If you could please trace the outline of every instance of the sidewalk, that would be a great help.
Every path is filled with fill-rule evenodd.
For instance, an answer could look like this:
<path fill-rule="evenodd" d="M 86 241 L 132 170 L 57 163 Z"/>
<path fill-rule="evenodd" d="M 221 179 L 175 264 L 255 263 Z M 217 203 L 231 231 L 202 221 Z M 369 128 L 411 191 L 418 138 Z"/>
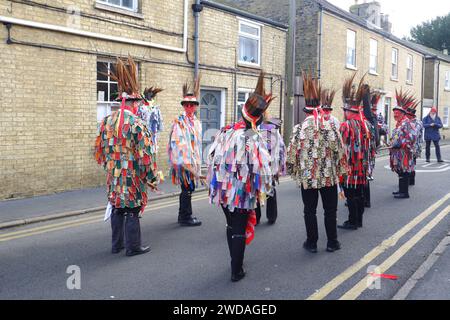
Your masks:
<path fill-rule="evenodd" d="M 429 257 L 405 284 L 393 298 L 395 300 L 450 300 L 450 231 L 445 238 L 440 243 Z"/>
<path fill-rule="evenodd" d="M 78 215 L 106 209 L 107 199 L 106 187 L 101 187 L 64 192 L 50 195 L 39 196 L 22 199 L 0 201 L 0 229 L 8 227 L 12 227 L 37 222 Z M 178 196 L 180 192 L 179 187 L 173 185 L 167 181 L 158 186 L 159 193 L 149 192 L 149 203 L 156 200 Z M 205 190 L 204 186 L 197 189 L 197 191 Z"/>

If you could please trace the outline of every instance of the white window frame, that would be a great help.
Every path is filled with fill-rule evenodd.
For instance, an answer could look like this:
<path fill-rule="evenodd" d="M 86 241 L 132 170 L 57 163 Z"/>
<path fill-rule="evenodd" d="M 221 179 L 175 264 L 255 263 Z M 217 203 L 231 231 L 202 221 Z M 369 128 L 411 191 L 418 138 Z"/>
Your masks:
<path fill-rule="evenodd" d="M 445 128 L 449 128 L 450 108 L 450 107 L 444 107 L 443 110 L 443 115 L 442 119 L 443 125 Z"/>
<path fill-rule="evenodd" d="M 395 48 L 392 48 L 391 55 L 391 79 L 394 80 L 398 80 L 398 67 L 399 53 L 399 49 Z M 394 58 L 394 52 L 396 53 L 395 57 L 395 61 L 393 58 Z M 394 67 L 395 65 L 395 74 L 393 73 Z"/>
<path fill-rule="evenodd" d="M 98 92 L 96 88 L 97 102 L 97 121 L 100 123 L 104 117 L 103 116 L 100 120 L 99 118 L 99 114 L 100 108 L 106 108 L 105 113 L 104 111 L 104 116 L 107 116 L 111 114 L 114 108 L 119 108 L 121 103 L 113 101 L 110 101 L 111 91 L 110 93 L 111 88 L 111 84 L 117 84 L 117 82 L 111 80 L 110 76 L 109 75 L 107 80 L 98 80 L 96 76 L 96 85 L 99 83 L 106 83 L 108 86 L 108 92 L 105 93 L 105 98 L 107 98 L 107 100 L 100 101 L 98 98 Z M 98 58 L 97 63 L 107 63 L 108 65 L 108 72 L 110 71 L 111 65 L 115 63 L 111 61 L 106 59 L 99 59 Z"/>
<path fill-rule="evenodd" d="M 369 59 L 369 73 L 373 75 L 378 75 L 378 41 L 375 39 L 370 38 Z M 374 48 L 375 50 L 375 56 L 372 52 Z M 372 65 L 372 63 L 374 60 L 375 65 Z"/>
<path fill-rule="evenodd" d="M 356 31 L 349 29 L 347 29 L 347 36 L 346 55 L 346 67 L 350 69 L 356 70 L 357 66 L 357 52 L 356 48 L 357 44 L 357 35 Z M 349 58 L 349 51 L 350 49 L 354 50 L 354 59 L 353 64 L 349 64 L 348 62 Z M 350 34 L 354 34 L 354 36 L 353 47 L 350 47 L 351 44 L 349 42 L 350 38 L 349 36 Z"/>
<path fill-rule="evenodd" d="M 250 39 L 259 41 L 258 42 L 258 63 L 254 63 L 246 61 L 241 60 L 240 53 L 240 43 L 239 46 L 239 55 L 238 62 L 240 65 L 255 66 L 260 67 L 261 65 L 261 39 L 262 25 L 250 22 L 246 20 L 239 20 L 239 25 L 238 36 L 240 41 L 240 37 L 244 37 Z M 258 29 L 258 36 L 257 36 L 247 33 L 241 31 L 241 25 L 245 25 L 249 27 Z"/>
<path fill-rule="evenodd" d="M 235 121 L 239 121 L 239 107 L 243 107 L 245 104 L 245 103 L 251 94 L 254 90 L 255 89 L 240 88 L 237 90 L 236 103 L 236 112 L 235 112 L 237 120 L 236 118 Z M 245 97 L 244 101 L 239 101 L 239 94 L 245 94 Z"/>
<path fill-rule="evenodd" d="M 408 84 L 412 84 L 413 82 L 413 77 L 414 63 L 414 59 L 412 54 L 407 54 L 406 67 L 406 83 Z M 410 78 L 409 76 L 410 74 Z"/>
<path fill-rule="evenodd" d="M 445 74 L 445 80 L 444 85 L 445 83 L 445 89 L 446 91 L 450 91 L 450 71 L 446 71 Z"/>
<path fill-rule="evenodd" d="M 133 4 L 133 8 L 129 8 L 125 6 L 121 5 L 118 5 L 110 3 L 109 0 L 95 0 L 98 2 L 105 5 L 120 9 L 125 10 L 126 10 L 137 13 L 139 8 L 139 0 L 132 0 Z M 119 0 L 122 5 L 123 1 L 124 0 Z"/>

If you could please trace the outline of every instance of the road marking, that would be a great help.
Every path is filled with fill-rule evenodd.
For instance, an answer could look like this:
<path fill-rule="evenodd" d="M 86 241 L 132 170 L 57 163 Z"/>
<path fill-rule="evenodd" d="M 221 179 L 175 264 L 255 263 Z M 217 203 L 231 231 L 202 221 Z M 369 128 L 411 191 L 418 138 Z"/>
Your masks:
<path fill-rule="evenodd" d="M 354 275 L 376 258 L 390 248 L 396 245 L 399 240 L 416 226 L 430 215 L 450 198 L 450 192 L 428 208 L 392 236 L 385 240 L 379 245 L 373 249 L 361 259 L 334 278 L 321 288 L 309 297 L 306 300 L 322 300 L 343 283 Z"/>
<path fill-rule="evenodd" d="M 0 234 L 0 242 L 2 242 L 34 235 L 46 233 L 53 231 L 61 230 L 82 225 L 95 223 L 98 222 L 103 222 L 103 219 L 100 219 L 105 215 L 101 214 L 85 218 L 54 224 L 33 228 L 2 234 Z M 153 211 L 170 207 L 179 204 L 178 200 L 174 200 L 172 201 L 168 201 L 152 207 L 147 208 L 145 212 Z M 203 200 L 208 199 L 208 197 L 204 195 L 199 195 L 192 198 L 192 202 L 195 202 Z"/>
<path fill-rule="evenodd" d="M 395 252 L 388 258 L 379 266 L 380 273 L 384 273 L 403 257 L 407 253 L 422 239 L 443 219 L 450 213 L 450 205 L 443 210 L 431 221 L 409 240 L 404 244 Z M 354 300 L 358 298 L 366 289 L 372 285 L 376 278 L 370 275 L 368 275 L 342 296 L 339 300 Z"/>

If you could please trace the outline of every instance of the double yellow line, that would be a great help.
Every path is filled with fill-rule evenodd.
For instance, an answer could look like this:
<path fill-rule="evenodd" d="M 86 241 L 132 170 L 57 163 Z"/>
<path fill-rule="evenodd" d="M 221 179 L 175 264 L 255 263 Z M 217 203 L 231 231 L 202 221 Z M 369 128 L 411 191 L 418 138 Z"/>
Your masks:
<path fill-rule="evenodd" d="M 8 233 L 0 234 L 0 242 L 3 242 L 26 237 L 70 228 L 99 222 L 103 222 L 104 213 L 100 214 L 96 214 L 88 217 L 60 223 L 56 223 L 49 225 L 22 230 Z M 145 213 L 157 210 L 162 209 L 168 208 L 179 204 L 179 199 L 173 200 L 175 199 L 160 203 L 153 206 L 149 206 Z M 199 194 L 192 197 L 192 202 L 208 199 L 208 196 L 205 194 Z"/>
<path fill-rule="evenodd" d="M 329 282 L 309 297 L 308 300 L 320 300 L 325 298 L 333 291 L 387 250 L 395 246 L 399 240 L 433 213 L 437 209 L 447 201 L 450 197 L 449 193 L 432 205 L 393 235 L 384 241 L 372 250 L 361 259 Z M 385 272 L 397 262 L 417 244 L 422 239 L 443 219 L 450 213 L 450 205 L 443 209 L 438 215 L 419 231 L 408 241 L 397 250 L 388 258 L 378 266 L 381 273 Z M 340 300 L 355 300 L 377 279 L 368 275 L 358 282 L 355 286 L 340 297 Z"/>

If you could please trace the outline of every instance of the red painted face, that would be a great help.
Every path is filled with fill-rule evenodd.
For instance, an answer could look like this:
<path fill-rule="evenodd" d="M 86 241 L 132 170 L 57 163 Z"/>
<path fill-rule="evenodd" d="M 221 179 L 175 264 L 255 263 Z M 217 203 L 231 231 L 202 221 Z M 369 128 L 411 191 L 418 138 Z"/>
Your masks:
<path fill-rule="evenodd" d="M 322 109 L 323 111 L 324 116 L 325 120 L 329 120 L 331 114 L 331 110 Z"/>
<path fill-rule="evenodd" d="M 401 120 L 403 118 L 404 114 L 403 112 L 402 114 L 402 112 L 398 110 L 394 110 L 394 119 L 397 121 Z"/>
<path fill-rule="evenodd" d="M 196 111 L 198 106 L 196 104 L 192 103 L 187 103 L 185 104 L 184 105 L 184 109 L 187 115 L 191 117 L 192 116 L 193 116 Z"/>

